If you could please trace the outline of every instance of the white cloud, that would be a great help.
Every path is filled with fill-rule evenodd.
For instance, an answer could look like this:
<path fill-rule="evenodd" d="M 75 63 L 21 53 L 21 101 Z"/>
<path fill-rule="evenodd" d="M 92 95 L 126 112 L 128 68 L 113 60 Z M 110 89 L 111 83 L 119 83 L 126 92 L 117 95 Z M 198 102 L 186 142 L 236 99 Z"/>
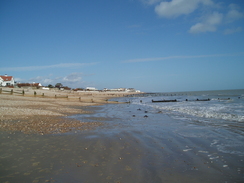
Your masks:
<path fill-rule="evenodd" d="M 230 4 L 228 8 L 229 9 L 227 13 L 223 13 L 215 12 L 211 14 L 207 15 L 205 15 L 202 17 L 202 21 L 197 23 L 190 28 L 189 33 L 198 34 L 196 33 L 209 32 L 215 32 L 220 25 L 225 26 L 228 24 L 232 23 L 244 17 L 244 14 L 239 11 L 239 6 L 238 6 L 234 4 Z M 234 29 L 227 28 L 224 32 L 224 34 L 231 34 L 233 33 L 242 31 L 242 29 L 243 28 L 239 27 Z"/>
<path fill-rule="evenodd" d="M 231 23 L 235 21 L 244 17 L 244 14 L 239 11 L 237 10 L 239 10 L 239 6 L 238 6 L 235 4 L 230 4 L 229 7 L 230 10 L 228 12 L 226 16 L 226 21 L 227 23 Z"/>
<path fill-rule="evenodd" d="M 189 32 L 192 33 L 197 34 L 195 33 L 208 32 L 215 32 L 217 30 L 217 26 L 222 23 L 223 19 L 223 14 L 216 12 L 215 12 L 211 14 L 206 16 L 207 17 L 204 17 L 202 22 L 198 23 L 197 23 L 190 28 Z"/>
<path fill-rule="evenodd" d="M 242 30 L 242 28 L 240 27 L 236 27 L 238 28 L 226 29 L 224 32 L 225 35 L 230 34 L 236 33 L 237 32 L 241 32 Z"/>
<path fill-rule="evenodd" d="M 190 28 L 189 32 L 192 33 L 209 32 L 215 32 L 217 28 L 216 27 L 216 26 L 206 24 L 202 23 L 198 23 L 194 25 Z"/>
<path fill-rule="evenodd" d="M 227 28 L 228 24 L 232 23 L 240 19 L 244 18 L 244 13 L 240 9 L 238 5 L 232 3 L 227 7 L 220 6 L 221 3 L 216 3 L 212 0 L 161 0 L 161 3 L 157 0 L 140 0 L 143 2 L 151 5 L 155 5 L 155 10 L 156 14 L 163 18 L 175 18 L 184 15 L 188 15 L 198 10 L 201 14 L 200 17 L 194 17 L 198 22 L 191 26 L 188 32 L 194 34 L 206 32 L 213 32 L 217 31 L 220 26 L 227 27 L 223 34 L 231 34 L 236 32 L 240 32 L 242 30 L 240 27 L 233 29 Z"/>
<path fill-rule="evenodd" d="M 189 14 L 193 12 L 198 8 L 200 4 L 207 5 L 211 5 L 214 3 L 210 0 L 173 0 L 169 2 L 166 2 L 164 1 L 155 7 L 155 11 L 159 16 L 167 18 L 173 18 L 177 17 L 181 15 L 185 15 Z"/>

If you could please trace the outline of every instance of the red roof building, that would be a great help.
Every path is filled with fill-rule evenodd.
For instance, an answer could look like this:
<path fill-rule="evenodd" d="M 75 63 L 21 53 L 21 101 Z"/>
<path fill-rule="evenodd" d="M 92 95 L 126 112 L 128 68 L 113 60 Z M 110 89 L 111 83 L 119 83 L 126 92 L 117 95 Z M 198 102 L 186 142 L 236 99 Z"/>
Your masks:
<path fill-rule="evenodd" d="M 0 76 L 0 86 L 14 86 L 14 82 L 15 84 L 13 76 L 9 76 L 5 75 L 4 76 Z"/>
<path fill-rule="evenodd" d="M 20 88 L 27 87 L 38 88 L 42 86 L 41 83 L 19 83 L 16 85 Z"/>

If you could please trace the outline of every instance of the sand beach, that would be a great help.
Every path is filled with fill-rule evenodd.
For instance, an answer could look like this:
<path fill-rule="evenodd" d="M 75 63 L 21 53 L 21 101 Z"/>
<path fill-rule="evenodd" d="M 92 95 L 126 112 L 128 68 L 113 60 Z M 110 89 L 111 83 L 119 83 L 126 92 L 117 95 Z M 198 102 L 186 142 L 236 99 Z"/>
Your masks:
<path fill-rule="evenodd" d="M 86 128 L 99 125 L 99 123 L 92 123 L 86 124 L 79 121 L 65 118 L 63 117 L 75 114 L 80 114 L 90 112 L 81 109 L 78 107 L 87 106 L 92 106 L 101 105 L 109 103 L 117 103 L 107 100 L 113 96 L 120 97 L 125 95 L 125 93 L 116 93 L 111 92 L 107 93 L 89 92 L 78 93 L 78 92 L 53 91 L 35 90 L 29 90 L 22 96 L 22 90 L 18 89 L 14 89 L 13 94 L 10 93 L 10 89 L 4 90 L 0 96 L 0 105 L 1 109 L 0 112 L 1 128 L 2 130 L 19 131 L 25 133 L 35 133 L 46 134 L 63 133 L 73 130 L 71 129 Z"/>
<path fill-rule="evenodd" d="M 235 139 L 236 148 L 240 148 L 237 144 L 242 142 L 242 137 L 225 129 L 217 129 L 210 126 L 203 126 L 181 122 L 166 115 L 161 111 L 157 112 L 149 111 L 142 105 L 138 106 L 127 103 L 130 99 L 126 97 L 118 103 L 116 98 L 112 101 L 107 99 L 117 97 L 123 97 L 124 94 L 110 94 L 99 93 L 90 95 L 84 94 L 70 94 L 68 98 L 60 97 L 53 97 L 53 93 L 45 93 L 44 97 L 37 93 L 37 96 L 23 96 L 15 94 L 0 94 L 0 181 L 5 183 L 20 182 L 43 183 L 47 182 L 70 183 L 88 183 L 97 182 L 112 183 L 157 182 L 180 182 L 184 183 L 195 182 L 243 182 L 243 156 L 237 153 L 237 149 L 233 149 L 229 152 L 220 151 L 221 144 L 230 143 Z M 63 92 L 55 94 L 61 96 Z"/>

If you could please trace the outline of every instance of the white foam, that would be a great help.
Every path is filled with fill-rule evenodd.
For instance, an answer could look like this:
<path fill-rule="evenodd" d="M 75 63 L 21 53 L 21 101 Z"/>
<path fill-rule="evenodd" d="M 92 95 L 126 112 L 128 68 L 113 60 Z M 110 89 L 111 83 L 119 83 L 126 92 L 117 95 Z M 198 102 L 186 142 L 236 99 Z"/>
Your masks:
<path fill-rule="evenodd" d="M 212 140 L 214 141 L 210 144 L 211 148 L 212 146 L 217 144 L 219 141 L 220 140 Z"/>
<path fill-rule="evenodd" d="M 185 149 L 182 151 L 186 152 L 191 150 L 193 149 Z"/>
<path fill-rule="evenodd" d="M 203 104 L 200 102 L 196 103 L 192 102 L 180 102 L 176 104 L 160 105 L 162 104 L 155 105 L 150 104 L 149 106 L 153 107 L 159 110 L 165 110 L 169 112 L 178 112 L 180 113 L 198 117 L 202 118 L 215 119 L 221 119 L 231 121 L 244 122 L 244 106 L 240 105 L 230 105 L 232 106 L 226 105 L 226 106 L 221 103 L 222 104 L 213 104 L 209 105 Z"/>

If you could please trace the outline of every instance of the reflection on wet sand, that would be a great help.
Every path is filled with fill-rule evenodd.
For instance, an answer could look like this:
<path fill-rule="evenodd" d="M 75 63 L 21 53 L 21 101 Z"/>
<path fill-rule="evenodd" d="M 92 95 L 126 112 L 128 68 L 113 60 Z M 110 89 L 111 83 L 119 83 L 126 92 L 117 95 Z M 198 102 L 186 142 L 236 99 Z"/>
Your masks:
<path fill-rule="evenodd" d="M 209 147 L 207 139 L 191 138 L 182 137 L 172 134 L 164 133 L 160 136 L 150 134 L 143 132 L 121 132 L 117 134 L 108 135 L 104 134 L 98 134 L 91 131 L 82 134 L 70 135 L 59 135 L 55 136 L 49 135 L 26 135 L 22 133 L 9 134 L 5 132 L 1 132 L 0 169 L 0 178 L 1 182 L 166 182 L 220 182 L 238 180 L 235 176 L 235 171 L 231 170 L 228 166 L 233 166 L 229 162 L 227 167 L 225 157 L 214 148 Z M 240 162 L 232 162 L 234 167 Z M 239 180 L 242 180 L 240 175 Z"/>

